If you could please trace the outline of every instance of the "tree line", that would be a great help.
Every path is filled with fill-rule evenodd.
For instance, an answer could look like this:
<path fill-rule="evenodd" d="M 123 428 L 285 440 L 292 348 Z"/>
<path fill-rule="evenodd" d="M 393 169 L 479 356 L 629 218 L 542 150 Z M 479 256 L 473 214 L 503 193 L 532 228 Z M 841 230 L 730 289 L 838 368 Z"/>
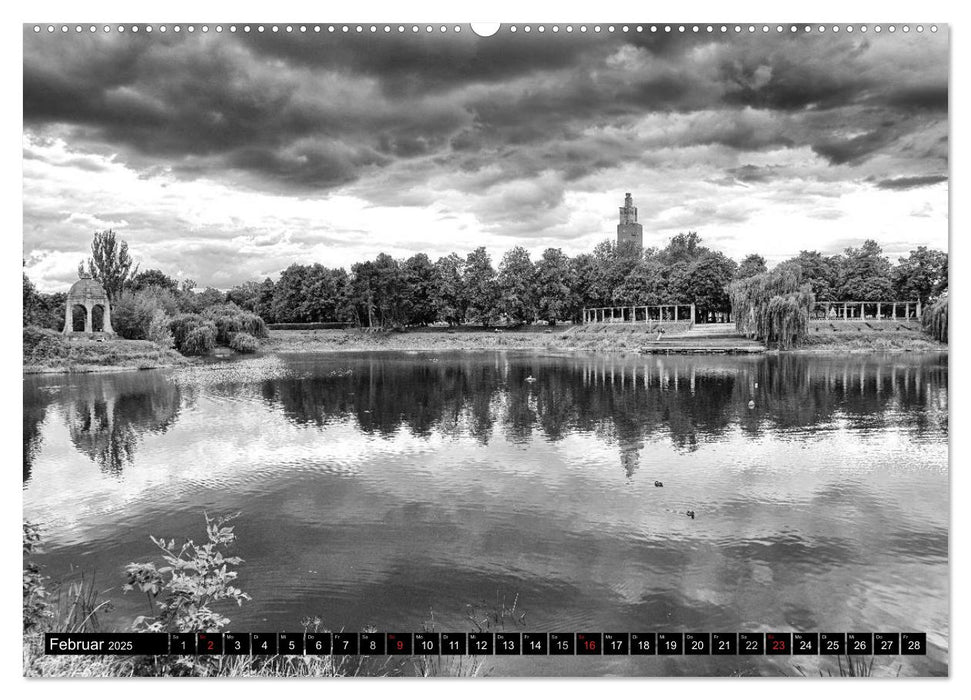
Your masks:
<path fill-rule="evenodd" d="M 347 323 L 364 327 L 389 328 L 442 323 L 452 325 L 578 322 L 585 307 L 695 303 L 697 321 L 711 320 L 732 310 L 731 284 L 767 273 L 765 258 L 751 253 L 739 263 L 706 245 L 695 231 L 676 235 L 662 248 L 639 249 L 605 240 L 590 252 L 568 257 L 560 248 L 547 248 L 535 262 L 524 247 L 513 247 L 495 264 L 483 246 L 462 257 L 454 253 L 434 261 L 422 252 L 401 260 L 385 253 L 346 268 L 318 264 L 290 264 L 277 279 L 251 280 L 226 291 L 209 288 L 197 292 L 193 280 L 178 280 L 157 269 L 139 270 L 132 263 L 126 246 L 109 231 L 97 234 L 84 270 L 101 281 L 111 299 L 113 326 L 124 336 L 127 317 L 149 315 L 153 304 L 172 312 L 199 314 L 213 306 L 231 304 L 261 317 L 267 323 Z M 850 301 L 935 300 L 947 291 L 947 253 L 919 246 L 893 264 L 875 241 L 870 240 L 832 256 L 805 250 L 776 267 L 782 269 L 801 268 L 800 283 L 808 286 L 815 301 Z M 61 330 L 66 294 L 39 294 L 24 274 L 24 322 Z"/>

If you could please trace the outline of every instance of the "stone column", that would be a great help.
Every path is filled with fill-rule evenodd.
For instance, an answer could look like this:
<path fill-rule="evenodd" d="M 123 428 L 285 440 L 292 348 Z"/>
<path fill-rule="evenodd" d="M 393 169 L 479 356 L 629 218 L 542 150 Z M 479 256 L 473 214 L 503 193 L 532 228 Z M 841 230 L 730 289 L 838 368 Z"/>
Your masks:
<path fill-rule="evenodd" d="M 92 313 L 93 307 L 85 303 L 86 316 L 85 325 L 85 333 L 91 333 L 93 328 Z"/>
<path fill-rule="evenodd" d="M 66 305 L 65 316 L 65 323 L 63 331 L 63 334 L 70 334 L 73 330 L 73 320 L 72 305 L 69 300 Z"/>

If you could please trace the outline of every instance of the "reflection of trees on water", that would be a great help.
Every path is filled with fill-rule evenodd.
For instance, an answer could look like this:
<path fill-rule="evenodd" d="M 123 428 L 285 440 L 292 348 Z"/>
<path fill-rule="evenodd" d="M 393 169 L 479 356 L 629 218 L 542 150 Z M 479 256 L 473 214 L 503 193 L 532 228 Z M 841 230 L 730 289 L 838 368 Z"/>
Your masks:
<path fill-rule="evenodd" d="M 133 377 L 117 377 L 95 378 L 85 382 L 74 395 L 65 412 L 71 440 L 75 447 L 94 461 L 104 473 L 120 476 L 125 466 L 132 463 L 139 440 L 147 433 L 165 432 L 175 421 L 180 411 L 182 398 L 179 386 L 162 375 L 137 375 Z"/>
<path fill-rule="evenodd" d="M 421 437 L 436 432 L 452 435 L 466 433 L 487 445 L 497 425 L 510 442 L 527 441 L 537 433 L 554 442 L 575 431 L 592 433 L 620 447 L 622 466 L 630 476 L 637 470 L 644 444 L 666 438 L 678 449 L 691 451 L 731 430 L 741 429 L 748 434 L 819 427 L 839 419 L 854 429 L 882 429 L 892 425 L 920 434 L 947 432 L 947 356 L 894 357 L 848 356 L 844 358 L 780 355 L 751 358 L 729 357 L 536 357 L 498 354 L 485 363 L 479 358 L 383 358 L 349 359 L 339 371 L 310 379 L 271 381 L 264 383 L 263 398 L 280 405 L 286 416 L 295 423 L 319 425 L 352 417 L 365 433 L 390 436 L 404 428 Z"/>
<path fill-rule="evenodd" d="M 37 392 L 33 395 L 27 396 L 29 392 L 25 391 L 23 413 L 23 438 L 24 442 L 23 457 L 23 483 L 26 484 L 30 479 L 33 462 L 40 448 L 42 441 L 41 427 L 47 415 L 48 406 L 52 403 L 51 395 L 46 392 Z"/>

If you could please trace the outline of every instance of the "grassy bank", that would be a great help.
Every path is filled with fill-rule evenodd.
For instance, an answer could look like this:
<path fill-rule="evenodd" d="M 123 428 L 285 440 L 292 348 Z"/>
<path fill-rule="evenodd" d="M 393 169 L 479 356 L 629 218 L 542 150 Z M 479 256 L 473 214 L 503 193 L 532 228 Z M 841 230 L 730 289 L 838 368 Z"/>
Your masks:
<path fill-rule="evenodd" d="M 420 351 L 473 350 L 530 350 L 563 351 L 619 352 L 637 353 L 642 345 L 656 338 L 657 334 L 640 325 L 618 325 L 610 327 L 594 327 L 578 325 L 542 326 L 529 326 L 516 329 L 420 328 L 401 332 L 387 331 L 372 332 L 361 329 L 327 330 L 271 330 L 261 349 L 266 352 L 319 352 L 323 353 L 376 350 Z"/>
<path fill-rule="evenodd" d="M 561 326 L 550 328 L 536 326 L 513 330 L 424 328 L 398 332 L 370 332 L 359 329 L 331 330 L 271 330 L 261 349 L 265 352 L 287 352 L 326 353 L 377 350 L 410 351 L 483 350 L 526 350 L 637 353 L 643 348 L 656 344 L 657 335 L 641 325 L 618 325 L 614 326 Z M 815 334 L 811 333 L 795 347 L 785 352 L 852 353 L 883 352 L 939 352 L 947 350 L 947 345 L 936 341 L 920 331 L 902 329 L 889 331 L 858 330 Z M 726 339 L 713 340 L 704 338 L 672 339 L 666 343 L 696 347 L 702 352 L 707 343 L 725 345 Z"/>
<path fill-rule="evenodd" d="M 98 372 L 173 367 L 190 363 L 187 359 L 174 350 L 164 349 L 149 341 L 115 339 L 99 341 L 82 338 L 52 338 L 48 336 L 33 344 L 29 343 L 25 335 L 23 365 L 24 373 Z"/>
<path fill-rule="evenodd" d="M 833 353 L 907 352 L 946 352 L 949 345 L 937 341 L 921 331 L 904 329 L 892 331 L 868 330 L 841 331 L 826 333 L 812 333 L 805 338 L 794 351 L 799 352 Z"/>

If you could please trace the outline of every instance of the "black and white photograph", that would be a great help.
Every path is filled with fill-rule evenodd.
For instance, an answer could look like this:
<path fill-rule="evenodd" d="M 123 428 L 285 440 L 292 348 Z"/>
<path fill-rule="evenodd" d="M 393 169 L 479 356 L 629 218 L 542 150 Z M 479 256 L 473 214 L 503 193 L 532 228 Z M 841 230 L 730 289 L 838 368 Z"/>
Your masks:
<path fill-rule="evenodd" d="M 23 25 L 22 238 L 23 310 L 23 675 L 28 678 L 109 677 L 947 677 L 951 634 L 949 418 L 949 26 L 945 23 L 629 23 L 28 23 Z"/>

